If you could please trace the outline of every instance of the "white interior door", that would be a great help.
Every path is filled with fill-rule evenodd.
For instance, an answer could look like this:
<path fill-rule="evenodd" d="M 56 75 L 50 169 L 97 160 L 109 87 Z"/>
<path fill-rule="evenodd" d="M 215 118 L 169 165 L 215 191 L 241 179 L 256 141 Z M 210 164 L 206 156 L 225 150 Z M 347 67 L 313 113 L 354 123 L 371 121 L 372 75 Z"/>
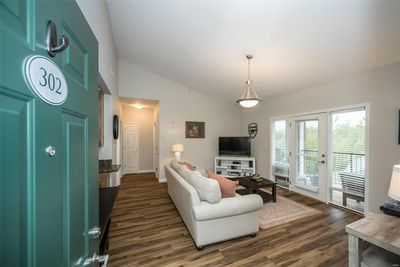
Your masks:
<path fill-rule="evenodd" d="M 290 160 L 291 164 L 290 179 L 291 180 L 290 189 L 299 193 L 327 202 L 327 175 L 326 160 L 327 137 L 326 113 L 291 118 L 291 123 L 290 123 L 292 138 L 293 141 L 291 147 Z"/>
<path fill-rule="evenodd" d="M 124 174 L 137 173 L 139 169 L 139 128 L 136 123 L 124 123 L 123 128 L 123 138 L 124 170 Z"/>

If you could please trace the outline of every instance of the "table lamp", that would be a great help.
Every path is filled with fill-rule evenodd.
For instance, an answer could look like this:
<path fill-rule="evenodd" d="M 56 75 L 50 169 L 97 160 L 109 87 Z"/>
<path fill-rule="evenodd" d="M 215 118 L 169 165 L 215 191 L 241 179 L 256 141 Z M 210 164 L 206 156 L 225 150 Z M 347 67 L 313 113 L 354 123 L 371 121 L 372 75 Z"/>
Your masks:
<path fill-rule="evenodd" d="M 400 165 L 395 165 L 393 168 L 393 170 L 390 185 L 389 189 L 388 196 L 394 200 L 396 206 L 400 206 Z"/>
<path fill-rule="evenodd" d="M 184 150 L 183 144 L 176 143 L 178 144 L 172 144 L 171 148 L 172 152 L 174 152 L 176 160 L 179 162 L 181 161 L 181 152 L 185 151 Z"/>
<path fill-rule="evenodd" d="M 399 217 L 400 217 L 400 165 L 394 165 L 393 169 L 388 195 L 393 201 L 389 202 L 385 202 L 383 206 L 379 207 L 385 214 L 392 215 Z"/>

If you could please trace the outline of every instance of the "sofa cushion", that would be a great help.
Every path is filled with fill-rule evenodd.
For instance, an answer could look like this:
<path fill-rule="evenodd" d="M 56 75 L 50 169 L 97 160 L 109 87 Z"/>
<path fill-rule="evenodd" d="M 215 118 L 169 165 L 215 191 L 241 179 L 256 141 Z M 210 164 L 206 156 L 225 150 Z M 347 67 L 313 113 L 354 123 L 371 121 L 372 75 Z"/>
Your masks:
<path fill-rule="evenodd" d="M 191 163 L 186 161 L 181 161 L 183 162 L 178 162 L 181 164 L 185 166 L 190 170 L 192 171 L 196 170 L 196 167 L 192 164 Z"/>
<path fill-rule="evenodd" d="M 170 166 L 184 179 L 188 182 L 189 176 L 191 172 L 186 166 L 181 164 L 175 159 L 171 160 Z"/>
<path fill-rule="evenodd" d="M 209 202 L 210 203 L 214 203 L 218 202 L 221 198 L 221 191 L 219 185 L 217 181 L 203 176 L 200 171 L 192 171 L 189 176 L 188 182 L 195 188 L 199 196 L 200 200 Z"/>
<path fill-rule="evenodd" d="M 189 170 L 186 166 L 181 166 L 183 167 L 179 169 L 178 173 L 187 181 L 190 179 L 190 174 L 193 172 Z"/>
<path fill-rule="evenodd" d="M 208 177 L 212 179 L 215 179 L 219 184 L 220 190 L 221 188 L 222 197 L 226 198 L 227 197 L 234 197 L 236 196 L 236 192 L 235 191 L 238 184 L 238 181 L 233 181 L 221 176 L 214 174 L 216 173 L 208 172 Z"/>
<path fill-rule="evenodd" d="M 173 169 L 177 172 L 179 172 L 177 171 L 181 168 L 181 164 L 179 164 L 179 163 L 176 159 L 172 159 L 170 163 L 170 165 L 172 168 Z"/>
<path fill-rule="evenodd" d="M 257 211 L 263 206 L 263 200 L 259 195 L 255 194 L 244 195 L 244 196 L 228 198 L 222 198 L 218 204 L 211 204 L 203 201 L 200 205 L 193 205 L 193 213 L 196 220 L 203 221 L 223 218 L 228 217 L 235 216 L 247 213 Z"/>

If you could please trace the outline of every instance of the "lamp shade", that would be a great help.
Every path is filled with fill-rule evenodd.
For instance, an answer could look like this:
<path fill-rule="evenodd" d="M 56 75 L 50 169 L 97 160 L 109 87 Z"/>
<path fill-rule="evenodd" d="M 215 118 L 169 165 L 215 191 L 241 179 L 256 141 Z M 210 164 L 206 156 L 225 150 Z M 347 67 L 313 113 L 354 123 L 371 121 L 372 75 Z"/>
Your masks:
<path fill-rule="evenodd" d="M 388 195 L 391 198 L 397 201 L 400 201 L 400 165 L 395 165 L 393 168 L 393 170 L 390 185 Z"/>
<path fill-rule="evenodd" d="M 183 144 L 172 144 L 171 149 L 172 152 L 183 152 L 184 150 Z"/>

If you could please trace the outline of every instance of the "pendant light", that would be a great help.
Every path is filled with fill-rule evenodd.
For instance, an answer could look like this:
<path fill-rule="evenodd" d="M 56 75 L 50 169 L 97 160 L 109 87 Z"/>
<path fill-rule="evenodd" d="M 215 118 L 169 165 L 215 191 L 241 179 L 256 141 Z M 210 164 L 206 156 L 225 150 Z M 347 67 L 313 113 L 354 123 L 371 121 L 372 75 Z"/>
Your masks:
<path fill-rule="evenodd" d="M 248 79 L 245 83 L 245 87 L 246 86 L 240 99 L 235 102 L 245 108 L 252 108 L 256 106 L 261 100 L 258 96 L 254 89 L 251 86 L 252 82 L 250 79 L 250 60 L 252 59 L 252 55 L 247 55 L 246 57 L 248 60 Z"/>

